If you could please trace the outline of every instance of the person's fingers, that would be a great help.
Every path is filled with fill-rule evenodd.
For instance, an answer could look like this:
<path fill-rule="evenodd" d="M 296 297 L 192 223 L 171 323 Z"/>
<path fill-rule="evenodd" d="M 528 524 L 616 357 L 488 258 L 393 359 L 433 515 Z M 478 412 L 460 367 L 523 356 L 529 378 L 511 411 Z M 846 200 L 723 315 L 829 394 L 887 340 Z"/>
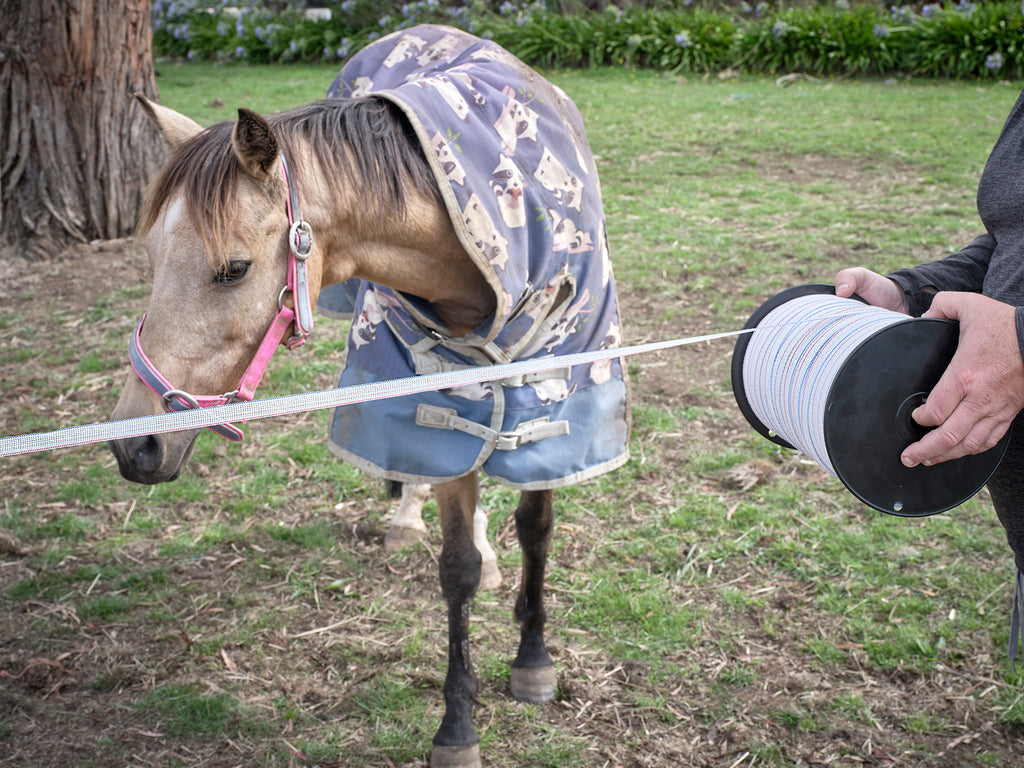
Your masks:
<path fill-rule="evenodd" d="M 906 300 L 901 289 L 891 280 L 870 270 L 860 267 L 842 269 L 835 277 L 835 292 L 841 298 L 848 298 L 856 294 L 870 305 L 901 312 L 907 313 Z"/>
<path fill-rule="evenodd" d="M 901 456 L 901 461 L 907 466 L 916 466 L 920 464 L 928 466 L 966 456 L 982 453 L 994 447 L 1005 434 L 1010 424 L 994 417 L 977 420 L 977 413 L 972 413 L 969 408 L 962 408 L 956 412 L 917 442 L 908 447 Z"/>

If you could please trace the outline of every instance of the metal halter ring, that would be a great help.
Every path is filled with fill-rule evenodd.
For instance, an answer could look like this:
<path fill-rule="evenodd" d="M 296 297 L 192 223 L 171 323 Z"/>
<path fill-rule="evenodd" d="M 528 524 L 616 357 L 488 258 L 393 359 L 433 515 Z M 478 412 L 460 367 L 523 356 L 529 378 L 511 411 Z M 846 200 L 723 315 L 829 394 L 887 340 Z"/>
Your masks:
<path fill-rule="evenodd" d="M 289 231 L 289 242 L 291 251 L 295 258 L 301 261 L 308 259 L 311 253 L 313 244 L 313 232 L 309 223 L 303 220 L 299 220 L 292 224 Z"/>
<path fill-rule="evenodd" d="M 185 403 L 191 408 L 200 408 L 199 404 L 196 398 L 190 394 L 181 390 L 174 389 L 170 389 L 162 395 L 162 399 L 165 409 L 170 412 L 172 410 L 170 403 L 172 398 L 177 398 Z"/>

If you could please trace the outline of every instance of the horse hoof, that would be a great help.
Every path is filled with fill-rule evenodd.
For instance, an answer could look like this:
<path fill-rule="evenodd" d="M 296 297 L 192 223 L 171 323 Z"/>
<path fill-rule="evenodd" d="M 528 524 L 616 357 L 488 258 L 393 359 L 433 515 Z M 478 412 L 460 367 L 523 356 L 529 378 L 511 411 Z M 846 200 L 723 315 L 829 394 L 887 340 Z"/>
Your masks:
<path fill-rule="evenodd" d="M 430 761 L 431 768 L 482 768 L 480 755 L 479 744 L 468 746 L 433 746 Z"/>
<path fill-rule="evenodd" d="M 502 582 L 502 577 L 496 561 L 484 561 L 481 565 L 481 572 L 479 584 L 479 589 L 486 590 L 496 590 Z"/>
<path fill-rule="evenodd" d="M 529 668 L 511 667 L 510 686 L 513 697 L 519 701 L 540 704 L 555 700 L 557 678 L 554 665 Z"/>
<path fill-rule="evenodd" d="M 386 552 L 395 552 L 406 547 L 420 542 L 424 539 L 426 534 L 425 530 L 404 526 L 391 526 L 387 532 L 384 543 L 384 548 Z"/>

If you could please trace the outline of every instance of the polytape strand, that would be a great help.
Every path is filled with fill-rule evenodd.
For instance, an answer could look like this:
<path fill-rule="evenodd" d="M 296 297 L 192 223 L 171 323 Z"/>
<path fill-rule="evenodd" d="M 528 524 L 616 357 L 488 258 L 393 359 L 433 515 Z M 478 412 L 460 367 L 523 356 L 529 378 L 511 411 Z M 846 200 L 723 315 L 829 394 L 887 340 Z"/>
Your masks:
<path fill-rule="evenodd" d="M 102 423 L 69 427 L 49 432 L 0 437 L 0 457 L 78 446 L 96 442 L 191 429 L 199 429 L 222 423 L 241 422 L 400 396 L 514 377 L 537 372 L 661 350 L 749 333 L 751 330 L 738 330 L 565 355 L 530 359 L 506 364 L 463 369 L 342 388 L 277 397 Z"/>

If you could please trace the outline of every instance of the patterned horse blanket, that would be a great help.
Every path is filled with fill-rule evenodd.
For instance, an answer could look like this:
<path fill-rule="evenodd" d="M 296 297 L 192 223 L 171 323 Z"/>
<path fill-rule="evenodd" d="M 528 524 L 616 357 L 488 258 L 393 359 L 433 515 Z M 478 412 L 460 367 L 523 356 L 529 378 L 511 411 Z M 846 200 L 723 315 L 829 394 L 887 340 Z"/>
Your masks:
<path fill-rule="evenodd" d="M 329 314 L 352 310 L 347 358 L 339 386 L 616 346 L 620 340 L 619 317 L 610 264 L 599 182 L 580 116 L 569 97 L 499 46 L 446 26 L 420 26 L 386 36 L 351 57 L 330 88 L 327 97 L 378 97 L 395 103 L 408 118 L 432 169 L 458 237 L 496 295 L 496 312 L 472 333 L 453 338 L 424 300 L 375 284 L 353 281 L 324 289 L 318 304 Z M 370 473 L 405 482 L 443 482 L 479 469 L 513 488 L 548 489 L 577 482 L 621 466 L 628 459 L 629 402 L 627 382 L 619 359 L 543 374 L 336 408 L 332 418 L 331 451 Z"/>

